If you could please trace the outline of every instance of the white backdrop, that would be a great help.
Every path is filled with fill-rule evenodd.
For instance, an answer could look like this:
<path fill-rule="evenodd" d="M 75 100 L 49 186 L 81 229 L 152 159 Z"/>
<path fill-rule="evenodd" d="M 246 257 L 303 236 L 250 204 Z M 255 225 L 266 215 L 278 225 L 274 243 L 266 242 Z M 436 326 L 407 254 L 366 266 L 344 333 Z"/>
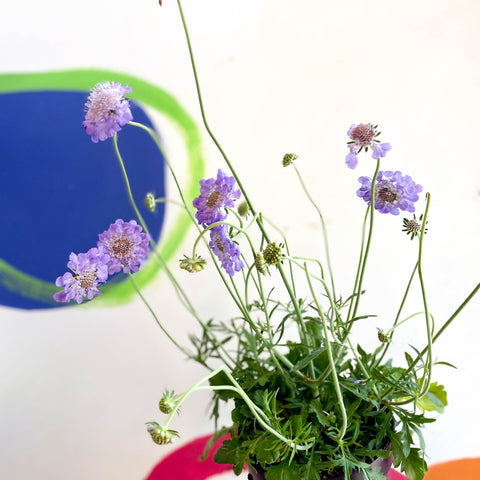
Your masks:
<path fill-rule="evenodd" d="M 301 155 L 298 164 L 327 219 L 340 289 L 349 291 L 356 254 L 364 203 L 355 197 L 358 176 L 372 173 L 373 164 L 365 157 L 354 173 L 344 166 L 346 132 L 351 123 L 379 122 L 383 139 L 394 146 L 382 164 L 409 174 L 433 196 L 424 263 L 431 310 L 440 325 L 478 281 L 479 208 L 480 196 L 478 142 L 480 100 L 479 33 L 480 3 L 475 0 L 376 0 L 297 0 L 184 0 L 210 124 L 238 169 L 256 204 L 290 234 L 300 253 L 313 255 L 321 251 L 321 235 L 316 218 L 290 171 L 279 166 L 284 153 L 291 150 Z M 164 388 L 183 391 L 204 371 L 185 360 L 162 336 L 142 305 L 136 301 L 118 308 L 71 308 L 52 311 L 22 311 L 0 308 L 0 475 L 8 480 L 39 479 L 142 479 L 170 447 L 155 446 L 145 431 L 143 422 L 158 419 L 157 402 Z M 200 123 L 194 85 L 175 1 L 165 0 L 161 9 L 155 0 L 86 0 L 79 2 L 25 0 L 4 2 L 0 8 L 0 73 L 43 71 L 68 68 L 104 68 L 132 74 L 170 91 Z M 443 415 L 425 430 L 430 462 L 480 455 L 478 405 L 479 322 L 480 301 L 476 298 L 436 346 L 435 356 L 458 366 L 456 370 L 439 367 L 434 378 L 447 386 L 450 404 Z M 377 222 L 376 254 L 367 273 L 365 310 L 380 316 L 360 333 L 363 338 L 373 337 L 398 302 L 398 285 L 404 285 L 415 255 L 412 243 L 396 234 L 400 220 L 388 216 Z M 176 302 L 166 279 L 161 277 L 145 293 L 181 338 L 191 329 L 192 321 Z M 208 395 L 189 399 L 175 425 L 185 441 L 213 429 L 206 415 Z M 193 277 L 184 277 L 203 315 L 221 314 L 229 308 L 227 300 L 219 299 L 209 272 L 204 274 L 201 291 Z M 420 328 L 412 323 L 398 340 L 400 347 L 414 342 L 423 347 Z M 205 135 L 209 177 L 223 166 L 220 157 Z M 213 287 L 204 287 L 208 278 Z"/>

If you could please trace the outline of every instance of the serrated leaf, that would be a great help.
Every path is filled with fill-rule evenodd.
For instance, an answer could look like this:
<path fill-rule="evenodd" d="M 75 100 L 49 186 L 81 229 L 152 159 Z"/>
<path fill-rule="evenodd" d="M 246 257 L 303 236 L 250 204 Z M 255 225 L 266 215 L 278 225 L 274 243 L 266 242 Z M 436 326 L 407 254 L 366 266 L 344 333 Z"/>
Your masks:
<path fill-rule="evenodd" d="M 261 463 L 266 462 L 264 463 L 270 464 L 276 462 L 279 458 L 280 455 L 278 447 L 278 440 L 271 436 L 267 436 L 266 438 L 258 443 L 255 448 L 255 453 L 257 461 Z"/>
<path fill-rule="evenodd" d="M 429 390 L 424 396 L 417 401 L 417 405 L 421 410 L 426 411 L 436 411 L 443 414 L 444 408 L 448 403 L 447 400 L 447 393 L 442 385 L 440 385 L 435 382 L 430 385 Z"/>
<path fill-rule="evenodd" d="M 406 457 L 402 463 L 402 470 L 410 480 L 422 480 L 428 468 L 426 463 L 424 459 L 419 455 L 420 449 L 411 449 L 410 454 Z"/>

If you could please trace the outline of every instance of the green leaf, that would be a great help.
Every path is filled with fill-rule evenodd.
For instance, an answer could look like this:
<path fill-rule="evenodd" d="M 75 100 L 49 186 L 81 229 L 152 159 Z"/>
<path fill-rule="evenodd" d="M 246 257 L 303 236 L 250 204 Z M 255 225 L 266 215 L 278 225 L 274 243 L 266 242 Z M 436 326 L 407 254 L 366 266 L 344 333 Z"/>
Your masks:
<path fill-rule="evenodd" d="M 270 435 L 256 445 L 255 451 L 256 457 L 258 462 L 262 463 L 264 462 L 268 464 L 274 463 L 278 460 L 280 455 L 278 445 L 278 440 L 274 437 Z"/>
<path fill-rule="evenodd" d="M 238 439 L 233 440 L 228 440 L 224 441 L 221 447 L 217 451 L 214 456 L 215 463 L 224 464 L 229 464 L 233 465 L 234 474 L 239 475 L 242 473 L 244 466 L 248 459 L 248 449 L 240 447 Z"/>
<path fill-rule="evenodd" d="M 266 471 L 265 476 L 266 480 L 299 480 L 299 469 L 297 464 L 293 464 L 289 465 L 285 462 L 269 467 Z"/>
<path fill-rule="evenodd" d="M 422 480 L 428 468 L 426 463 L 424 459 L 420 456 L 420 450 L 411 448 L 409 456 L 404 459 L 402 463 L 402 470 L 410 480 Z"/>
<path fill-rule="evenodd" d="M 447 393 L 442 385 L 439 385 L 435 382 L 430 385 L 429 391 L 421 398 L 417 401 L 417 405 L 421 410 L 426 411 L 436 411 L 443 414 L 444 408 L 448 403 L 447 400 Z"/>

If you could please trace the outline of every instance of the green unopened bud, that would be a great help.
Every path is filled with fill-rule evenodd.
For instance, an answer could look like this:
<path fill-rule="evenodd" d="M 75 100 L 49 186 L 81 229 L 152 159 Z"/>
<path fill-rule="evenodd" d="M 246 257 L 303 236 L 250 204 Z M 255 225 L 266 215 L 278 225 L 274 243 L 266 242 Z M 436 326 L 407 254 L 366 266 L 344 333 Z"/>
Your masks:
<path fill-rule="evenodd" d="M 147 422 L 147 430 L 150 434 L 154 442 L 159 445 L 163 445 L 171 443 L 176 439 L 174 438 L 179 436 L 178 432 L 173 430 L 167 429 L 160 425 L 156 422 Z"/>
<path fill-rule="evenodd" d="M 187 270 L 188 272 L 195 273 L 200 271 L 204 269 L 206 265 L 206 261 L 201 257 L 196 255 L 194 258 L 186 257 L 188 256 L 184 255 L 185 258 L 180 260 L 180 268 L 183 269 Z"/>
<path fill-rule="evenodd" d="M 258 252 L 255 257 L 255 266 L 258 271 L 263 275 L 265 275 L 268 273 L 268 269 L 267 264 L 264 258 L 264 256 L 262 252 Z"/>
<path fill-rule="evenodd" d="M 151 194 L 150 192 L 146 194 L 144 201 L 144 203 L 147 209 L 151 212 L 155 212 L 156 210 L 156 204 L 155 197 L 152 192 Z"/>
<path fill-rule="evenodd" d="M 174 392 L 172 392 L 166 391 L 162 396 L 161 400 L 159 402 L 159 408 L 161 412 L 167 414 L 171 413 L 174 408 L 176 404 L 175 400 L 175 396 Z"/>
<path fill-rule="evenodd" d="M 286 167 L 290 165 L 294 160 L 298 158 L 298 155 L 292 153 L 288 153 L 284 155 L 282 163 L 284 167 Z"/>
<path fill-rule="evenodd" d="M 276 244 L 277 243 L 273 242 L 269 244 L 266 247 L 263 252 L 263 257 L 265 261 L 268 265 L 275 265 L 277 264 L 281 261 L 282 257 L 281 246 Z"/>
<path fill-rule="evenodd" d="M 244 201 L 239 204 L 237 209 L 238 213 L 241 217 L 245 217 L 248 215 L 249 211 L 249 207 L 247 202 L 245 201 Z"/>
<path fill-rule="evenodd" d="M 389 343 L 390 341 L 390 336 L 382 330 L 380 329 L 378 329 L 378 338 L 381 343 Z"/>

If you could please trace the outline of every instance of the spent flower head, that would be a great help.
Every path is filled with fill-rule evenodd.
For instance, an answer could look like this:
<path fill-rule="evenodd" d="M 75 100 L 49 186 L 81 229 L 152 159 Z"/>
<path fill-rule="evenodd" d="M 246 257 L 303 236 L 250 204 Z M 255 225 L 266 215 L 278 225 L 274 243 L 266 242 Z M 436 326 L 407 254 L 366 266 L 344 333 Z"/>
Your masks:
<path fill-rule="evenodd" d="M 412 219 L 404 218 L 403 221 L 403 227 L 402 231 L 407 233 L 407 235 L 410 235 L 412 240 L 420 234 L 422 228 L 423 214 L 421 214 L 418 221 L 414 213 Z M 424 228 L 424 233 L 426 233 L 428 229 Z"/>
<path fill-rule="evenodd" d="M 180 437 L 177 431 L 168 429 L 160 425 L 156 422 L 147 422 L 147 430 L 150 434 L 154 442 L 159 445 L 163 445 L 173 443 L 176 437 Z"/>
<path fill-rule="evenodd" d="M 398 215 L 400 210 L 411 212 L 415 211 L 414 203 L 419 199 L 418 193 L 422 192 L 423 187 L 413 181 L 411 177 L 407 175 L 403 176 L 400 171 L 379 171 L 375 186 L 375 209 L 382 213 L 390 213 L 393 215 Z M 357 196 L 364 199 L 371 206 L 371 188 L 372 180 L 370 177 L 362 176 L 358 180 L 361 184 L 361 188 L 357 190 Z"/>
<path fill-rule="evenodd" d="M 86 296 L 90 300 L 96 295 L 101 293 L 97 287 L 108 279 L 108 269 L 107 265 L 109 258 L 102 249 L 91 248 L 88 252 L 77 254 L 71 252 L 67 266 L 72 272 L 66 272 L 63 276 L 59 276 L 56 280 L 56 286 L 64 287 L 63 291 L 60 291 L 54 294 L 53 298 L 58 302 L 66 303 L 73 299 L 80 304 Z"/>
<path fill-rule="evenodd" d="M 367 152 L 369 147 L 372 149 L 372 158 L 377 159 L 381 157 L 385 157 L 386 153 L 391 149 L 391 145 L 388 143 L 382 143 L 376 138 L 382 133 L 377 130 L 378 126 L 370 124 L 352 124 L 347 133 L 351 140 L 347 143 L 349 150 L 349 152 L 346 157 L 346 163 L 349 168 L 354 169 L 358 162 L 358 155 L 364 148 Z"/>
<path fill-rule="evenodd" d="M 150 235 L 143 232 L 142 228 L 134 219 L 129 222 L 125 222 L 121 219 L 117 219 L 114 224 L 110 225 L 109 229 L 99 235 L 98 247 L 103 249 L 109 255 L 108 268 L 109 275 L 119 272 L 123 269 L 123 273 L 137 272 L 141 264 L 143 264 L 149 252 L 149 247 Z"/>
<path fill-rule="evenodd" d="M 226 207 L 234 208 L 234 200 L 240 198 L 241 192 L 236 187 L 235 178 L 226 174 L 219 168 L 216 179 L 214 178 L 200 180 L 200 196 L 194 199 L 193 205 L 197 210 L 195 216 L 199 224 L 205 227 L 219 221 L 224 220 L 227 216 Z"/>
<path fill-rule="evenodd" d="M 123 95 L 132 91 L 127 85 L 123 86 L 117 82 L 107 82 L 97 84 L 90 92 L 86 105 L 86 112 L 85 119 L 83 123 L 86 133 L 90 135 L 93 142 L 103 141 L 113 136 L 122 129 L 121 127 L 133 120 L 129 102 Z"/>

